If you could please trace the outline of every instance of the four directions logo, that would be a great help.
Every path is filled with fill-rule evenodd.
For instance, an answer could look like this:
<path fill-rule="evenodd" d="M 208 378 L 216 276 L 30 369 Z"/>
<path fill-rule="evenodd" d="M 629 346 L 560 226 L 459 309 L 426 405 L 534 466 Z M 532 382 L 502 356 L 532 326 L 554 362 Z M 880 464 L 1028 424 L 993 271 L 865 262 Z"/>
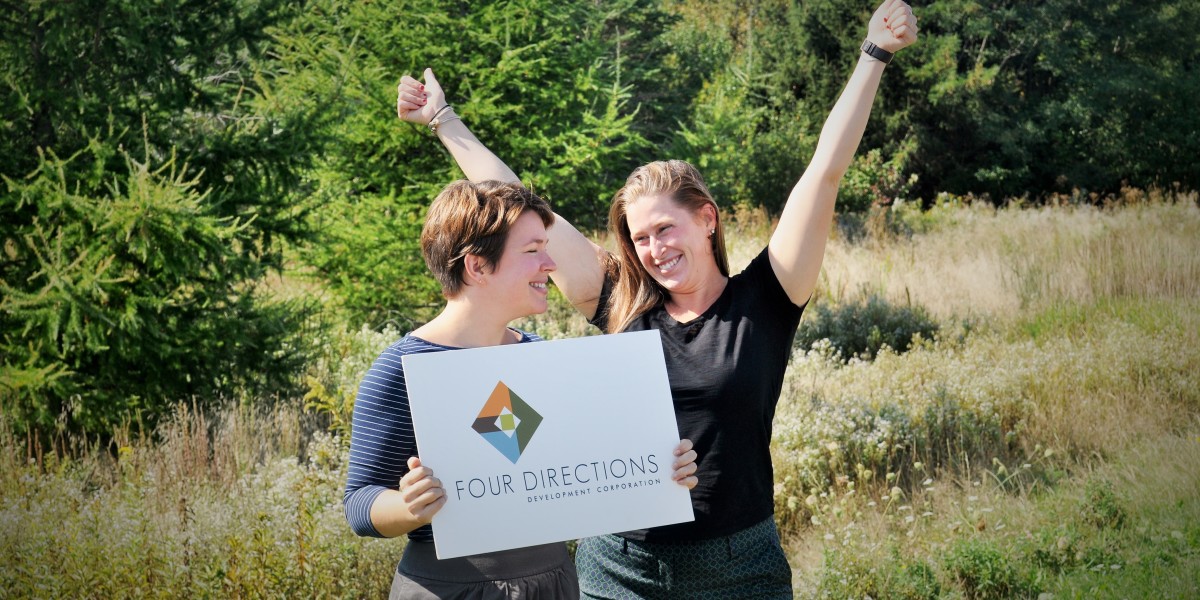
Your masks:
<path fill-rule="evenodd" d="M 471 427 L 513 463 L 517 462 L 542 420 L 541 416 L 503 383 L 499 381 Z"/>

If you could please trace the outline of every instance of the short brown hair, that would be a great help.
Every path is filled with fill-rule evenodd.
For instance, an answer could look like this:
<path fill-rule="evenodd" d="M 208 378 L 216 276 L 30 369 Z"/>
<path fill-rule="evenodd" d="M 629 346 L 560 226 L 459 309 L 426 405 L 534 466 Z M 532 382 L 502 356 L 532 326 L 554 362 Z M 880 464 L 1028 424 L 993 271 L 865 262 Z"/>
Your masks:
<path fill-rule="evenodd" d="M 494 268 L 502 255 L 509 230 L 526 210 L 533 210 L 548 228 L 554 223 L 554 215 L 547 202 L 520 184 L 489 181 L 474 183 L 463 179 L 447 185 L 430 206 L 420 238 L 422 253 L 429 269 L 441 285 L 443 295 L 448 299 L 457 296 L 464 284 L 465 257 L 470 254 L 481 257 L 489 268 Z"/>

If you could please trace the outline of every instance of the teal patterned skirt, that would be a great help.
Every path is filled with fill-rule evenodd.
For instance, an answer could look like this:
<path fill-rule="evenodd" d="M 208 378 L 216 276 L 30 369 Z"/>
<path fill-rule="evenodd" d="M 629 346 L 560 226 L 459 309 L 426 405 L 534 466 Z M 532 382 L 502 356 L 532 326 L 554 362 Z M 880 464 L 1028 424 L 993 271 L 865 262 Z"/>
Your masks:
<path fill-rule="evenodd" d="M 582 598 L 621 599 L 633 598 L 662 599 L 706 598 L 719 599 L 792 599 L 791 570 L 782 549 L 773 516 L 755 525 L 730 535 L 697 542 L 671 543 L 654 543 L 629 540 L 616 535 L 598 536 L 581 540 L 575 556 Z"/>

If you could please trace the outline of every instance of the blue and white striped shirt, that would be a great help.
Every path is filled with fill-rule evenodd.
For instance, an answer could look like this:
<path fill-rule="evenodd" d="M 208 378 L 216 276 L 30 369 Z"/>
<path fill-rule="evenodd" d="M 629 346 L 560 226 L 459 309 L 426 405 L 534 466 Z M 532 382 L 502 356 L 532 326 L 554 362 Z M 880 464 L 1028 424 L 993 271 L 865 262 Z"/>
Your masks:
<path fill-rule="evenodd" d="M 459 349 L 429 342 L 409 334 L 384 350 L 365 375 L 359 387 L 353 411 L 348 478 L 344 495 L 345 516 L 353 531 L 360 536 L 384 537 L 376 529 L 370 520 L 370 509 L 377 497 L 387 489 L 397 490 L 399 481 L 408 471 L 407 458 L 418 455 L 401 359 L 405 355 Z M 410 532 L 407 537 L 412 541 L 429 542 L 433 540 L 432 528 L 427 525 Z M 519 331 L 522 343 L 541 341 L 537 335 Z"/>

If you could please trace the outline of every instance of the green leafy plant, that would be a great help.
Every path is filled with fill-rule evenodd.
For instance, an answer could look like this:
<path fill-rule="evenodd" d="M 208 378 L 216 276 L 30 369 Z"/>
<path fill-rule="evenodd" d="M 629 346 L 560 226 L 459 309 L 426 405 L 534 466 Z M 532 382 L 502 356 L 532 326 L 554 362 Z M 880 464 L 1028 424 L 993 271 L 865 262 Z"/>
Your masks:
<path fill-rule="evenodd" d="M 316 207 L 309 221 L 318 238 L 299 255 L 352 319 L 379 327 L 389 321 L 404 327 L 429 319 L 442 299 L 421 258 L 418 241 L 427 206 L 446 184 L 463 176 L 443 147 L 426 129 L 396 120 L 396 83 L 404 73 L 420 77 L 425 67 L 433 69 L 461 119 L 532 189 L 550 200 L 558 213 L 584 228 L 604 225 L 609 198 L 631 169 L 648 157 L 649 143 L 642 133 L 635 91 L 656 81 L 662 49 L 656 40 L 667 16 L 649 0 L 627 0 L 606 4 L 547 2 L 433 2 L 367 3 L 345 0 L 321 0 L 310 5 L 305 14 L 275 30 L 284 67 L 279 94 L 293 104 L 320 104 L 335 124 L 324 129 L 333 141 L 307 176 Z"/>
<path fill-rule="evenodd" d="M 856 356 L 866 360 L 873 359 L 885 345 L 897 352 L 908 351 L 916 337 L 932 339 L 938 330 L 938 326 L 921 306 L 896 306 L 877 294 L 868 294 L 865 299 L 846 302 L 831 307 L 826 304 L 817 304 L 814 314 L 802 321 L 795 340 L 799 347 L 809 351 L 818 340 L 828 339 L 835 353 L 844 361 Z"/>
<path fill-rule="evenodd" d="M 364 326 L 355 332 L 339 327 L 329 327 L 323 335 L 312 341 L 315 357 L 305 368 L 305 383 L 307 391 L 304 397 L 305 408 L 322 417 L 327 423 L 328 430 L 345 445 L 349 445 L 354 404 L 359 383 L 373 362 L 385 348 L 399 340 L 402 334 L 390 325 L 379 332 Z"/>
<path fill-rule="evenodd" d="M 1016 597 L 1027 597 L 1036 596 L 1040 591 L 1040 587 L 1029 573 L 1025 573 L 1003 552 L 990 542 L 978 539 L 960 540 L 953 545 L 945 559 L 945 566 L 963 590 L 965 597 L 970 600 L 999 600 Z"/>
<path fill-rule="evenodd" d="M 895 553 L 888 562 L 890 568 L 880 569 L 874 558 L 865 556 L 857 549 L 826 550 L 824 557 L 824 565 L 817 586 L 817 598 L 887 598 L 901 600 L 934 600 L 942 597 L 942 589 L 933 566 L 921 560 L 906 560 Z"/>
<path fill-rule="evenodd" d="M 310 308 L 304 301 L 271 301 L 261 285 L 265 274 L 282 269 L 284 243 L 307 237 L 300 177 L 318 152 L 321 113 L 304 104 L 280 104 L 273 95 L 267 29 L 291 16 L 293 9 L 277 1 L 218 0 L 202 5 L 168 6 L 146 0 L 115 3 L 19 3 L 0 6 L 0 59 L 6 65 L 0 102 L 5 114 L 0 137 L 0 240 L 4 250 L 0 274 L 0 407 L 19 429 L 45 435 L 66 430 L 106 433 L 129 418 L 151 426 L 171 402 L 189 398 L 208 405 L 223 398 L 266 398 L 296 391 L 296 370 L 305 361 L 295 339 Z"/>
<path fill-rule="evenodd" d="M 1111 482 L 1095 478 L 1089 480 L 1086 486 L 1080 508 L 1080 512 L 1084 521 L 1091 525 L 1101 528 L 1119 528 L 1123 527 L 1128 517 L 1127 512 L 1121 500 L 1117 495 Z"/>

